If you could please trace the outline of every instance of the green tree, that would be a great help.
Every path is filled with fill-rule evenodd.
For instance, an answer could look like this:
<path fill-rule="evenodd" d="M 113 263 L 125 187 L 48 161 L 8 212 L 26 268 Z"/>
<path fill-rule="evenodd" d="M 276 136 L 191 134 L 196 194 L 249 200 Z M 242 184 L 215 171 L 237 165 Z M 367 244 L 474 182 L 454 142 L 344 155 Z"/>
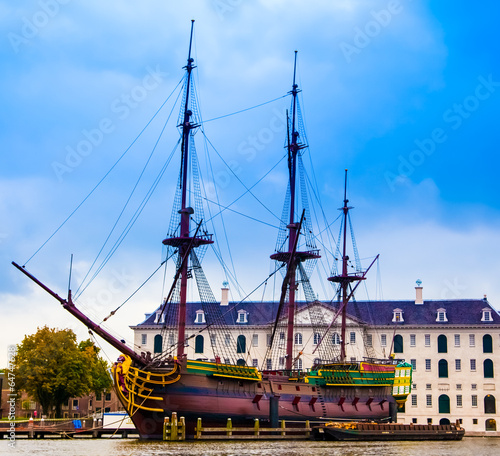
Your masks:
<path fill-rule="evenodd" d="M 14 362 L 14 371 L 16 382 L 16 389 L 27 393 L 42 406 L 43 414 L 48 415 L 54 406 L 57 417 L 61 417 L 61 407 L 72 397 L 80 397 L 91 392 L 100 393 L 111 387 L 112 383 L 107 371 L 108 366 L 98 355 L 99 349 L 89 340 L 77 343 L 76 335 L 69 329 L 58 330 L 46 326 L 38 329 L 36 333 L 25 337 L 18 347 Z"/>

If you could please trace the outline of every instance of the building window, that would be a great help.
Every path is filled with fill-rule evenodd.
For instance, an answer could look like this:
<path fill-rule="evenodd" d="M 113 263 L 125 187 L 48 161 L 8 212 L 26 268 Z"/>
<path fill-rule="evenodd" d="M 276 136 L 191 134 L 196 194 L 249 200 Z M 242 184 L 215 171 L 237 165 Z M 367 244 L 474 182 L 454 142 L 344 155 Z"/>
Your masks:
<path fill-rule="evenodd" d="M 462 390 L 462 384 L 456 384 L 456 389 L 458 390 Z"/>
<path fill-rule="evenodd" d="M 428 407 L 432 407 L 432 395 L 426 395 L 426 406 Z"/>
<path fill-rule="evenodd" d="M 335 332 L 332 336 L 332 344 L 335 345 L 340 345 L 340 336 L 339 334 Z"/>
<path fill-rule="evenodd" d="M 266 337 L 266 343 L 267 347 L 271 346 L 271 334 L 267 334 Z"/>
<path fill-rule="evenodd" d="M 411 347 L 415 347 L 416 345 L 416 335 L 414 334 L 410 334 L 410 345 Z"/>
<path fill-rule="evenodd" d="M 493 345 L 492 336 L 488 334 L 485 334 L 483 337 L 483 353 L 492 353 L 493 351 Z"/>
<path fill-rule="evenodd" d="M 314 333 L 313 342 L 316 345 L 320 343 L 321 337 L 320 333 Z"/>
<path fill-rule="evenodd" d="M 425 365 L 426 371 L 430 371 L 431 369 L 431 359 L 425 359 Z"/>
<path fill-rule="evenodd" d="M 210 341 L 211 347 L 215 348 L 216 346 L 216 335 L 214 334 L 210 334 Z"/>
<path fill-rule="evenodd" d="M 386 347 L 387 345 L 387 338 L 386 334 L 381 334 L 381 345 L 382 347 Z"/>
<path fill-rule="evenodd" d="M 205 314 L 203 310 L 197 310 L 196 313 L 195 321 L 194 322 L 198 324 L 205 323 Z"/>
<path fill-rule="evenodd" d="M 195 353 L 197 353 L 199 354 L 204 352 L 204 337 L 201 335 L 197 335 L 195 339 Z"/>
<path fill-rule="evenodd" d="M 295 345 L 302 345 L 302 334 L 300 333 L 296 333 L 294 337 L 294 341 Z"/>
<path fill-rule="evenodd" d="M 457 371 L 461 371 L 461 359 L 456 359 L 455 362 L 455 370 Z"/>
<path fill-rule="evenodd" d="M 105 401 L 111 401 L 111 393 L 106 393 L 105 397 Z"/>
<path fill-rule="evenodd" d="M 79 402 L 78 399 L 73 399 L 72 404 L 72 408 L 74 409 L 78 409 Z"/>
<path fill-rule="evenodd" d="M 432 384 L 426 384 L 426 390 L 431 390 L 432 388 Z"/>
<path fill-rule="evenodd" d="M 163 339 L 161 335 L 160 334 L 156 334 L 154 338 L 154 353 L 161 353 L 162 351 Z"/>
<path fill-rule="evenodd" d="M 241 311 L 238 311 L 237 323 L 241 324 L 242 323 L 246 323 L 248 322 L 247 315 L 248 317 L 248 312 L 244 310 L 239 310 Z"/>
<path fill-rule="evenodd" d="M 438 344 L 438 353 L 447 353 L 447 337 L 444 335 L 439 335 L 437 340 Z"/>
<path fill-rule="evenodd" d="M 403 353 L 403 337 L 399 334 L 394 336 L 394 353 Z"/>
<path fill-rule="evenodd" d="M 455 334 L 454 337 L 454 343 L 455 347 L 460 347 L 460 336 L 459 334 Z"/>
<path fill-rule="evenodd" d="M 266 368 L 267 370 L 271 370 L 272 368 L 272 359 L 267 359 L 266 362 Z"/>
<path fill-rule="evenodd" d="M 411 359 L 410 362 L 413 371 L 416 371 L 416 359 Z"/>
<path fill-rule="evenodd" d="M 473 419 L 473 424 L 476 425 L 478 424 L 478 419 Z"/>
<path fill-rule="evenodd" d="M 401 309 L 398 308 L 393 310 L 393 317 L 392 322 L 404 322 L 402 309 Z"/>
<path fill-rule="evenodd" d="M 450 401 L 449 397 L 445 394 L 439 396 L 438 401 L 439 407 L 439 413 L 450 413 Z"/>
<path fill-rule="evenodd" d="M 443 359 L 440 359 L 438 363 L 438 377 L 441 378 L 448 378 L 448 364 L 447 360 Z"/>
<path fill-rule="evenodd" d="M 491 395 L 488 394 L 484 399 L 484 413 L 491 414 L 495 414 L 496 412 L 496 408 L 495 397 Z"/>
<path fill-rule="evenodd" d="M 476 395 L 472 395 L 471 398 L 471 403 L 472 407 L 477 407 L 478 405 L 478 396 Z"/>
<path fill-rule="evenodd" d="M 170 332 L 168 338 L 168 343 L 171 348 L 174 344 L 174 337 L 175 337 L 173 332 Z"/>
<path fill-rule="evenodd" d="M 424 344 L 426 347 L 430 347 L 431 343 L 430 342 L 430 334 L 425 334 L 424 337 Z"/>
<path fill-rule="evenodd" d="M 477 384 L 471 384 L 471 389 L 473 390 L 477 390 Z"/>
<path fill-rule="evenodd" d="M 484 322 L 489 322 L 493 321 L 491 314 L 491 310 L 489 308 L 486 308 L 482 309 L 482 316 L 481 321 Z"/>
<path fill-rule="evenodd" d="M 252 345 L 253 347 L 257 347 L 258 345 L 258 334 L 253 334 L 252 339 Z"/>
<path fill-rule="evenodd" d="M 285 363 L 285 358 L 283 357 L 279 357 L 279 367 L 282 368 L 284 367 Z"/>
<path fill-rule="evenodd" d="M 367 346 L 371 346 L 373 345 L 373 341 L 372 334 L 367 334 L 366 337 L 366 344 Z"/>
<path fill-rule="evenodd" d="M 470 359 L 470 370 L 472 371 L 476 371 L 476 359 Z"/>
<path fill-rule="evenodd" d="M 442 308 L 437 310 L 436 322 L 447 322 L 448 320 L 446 314 L 446 309 Z"/>
<path fill-rule="evenodd" d="M 258 367 L 258 359 L 252 359 L 252 366 L 254 367 Z"/>
<path fill-rule="evenodd" d="M 147 334 L 142 334 L 141 337 L 141 345 L 146 345 L 147 343 Z"/>
<path fill-rule="evenodd" d="M 457 395 L 456 398 L 456 403 L 457 407 L 461 407 L 463 406 L 462 401 L 462 395 Z"/>
<path fill-rule="evenodd" d="M 225 346 L 230 346 L 231 344 L 231 335 L 229 334 L 225 334 Z"/>
<path fill-rule="evenodd" d="M 247 352 L 246 351 L 246 339 L 244 335 L 239 335 L 237 339 L 237 352 L 238 354 Z"/>
<path fill-rule="evenodd" d="M 96 401 L 101 401 L 102 399 L 102 394 L 100 393 L 96 393 Z"/>
<path fill-rule="evenodd" d="M 411 395 L 411 405 L 412 407 L 416 407 L 418 406 L 417 399 L 417 395 Z"/>
<path fill-rule="evenodd" d="M 484 378 L 494 378 L 494 374 L 493 361 L 490 359 L 485 359 L 483 363 L 483 366 Z"/>
<path fill-rule="evenodd" d="M 280 332 L 279 335 L 279 340 L 280 344 L 284 344 L 285 340 L 285 334 L 284 332 Z"/>
<path fill-rule="evenodd" d="M 475 334 L 469 334 L 469 346 L 471 347 L 475 347 Z"/>
<path fill-rule="evenodd" d="M 354 332 L 350 332 L 350 344 L 352 345 L 356 344 L 356 333 Z"/>
<path fill-rule="evenodd" d="M 302 369 L 302 367 L 303 363 L 301 358 L 297 359 L 296 365 L 297 369 Z"/>

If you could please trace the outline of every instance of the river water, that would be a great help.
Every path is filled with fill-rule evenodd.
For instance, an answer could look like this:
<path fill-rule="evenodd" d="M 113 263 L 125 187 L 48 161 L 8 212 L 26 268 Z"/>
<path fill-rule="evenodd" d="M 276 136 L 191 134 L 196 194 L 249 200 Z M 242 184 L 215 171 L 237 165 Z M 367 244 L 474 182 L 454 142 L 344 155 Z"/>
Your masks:
<path fill-rule="evenodd" d="M 187 456 L 270 456 L 322 456 L 326 455 L 353 456 L 485 456 L 500 456 L 500 438 L 470 438 L 455 442 L 360 442 L 278 441 L 220 442 L 184 442 L 180 443 L 158 442 L 143 442 L 132 439 L 77 439 L 73 440 L 51 439 L 39 440 L 17 439 L 14 448 L 9 447 L 7 440 L 0 441 L 0 455 L 90 456 L 154 456 L 158 455 Z"/>

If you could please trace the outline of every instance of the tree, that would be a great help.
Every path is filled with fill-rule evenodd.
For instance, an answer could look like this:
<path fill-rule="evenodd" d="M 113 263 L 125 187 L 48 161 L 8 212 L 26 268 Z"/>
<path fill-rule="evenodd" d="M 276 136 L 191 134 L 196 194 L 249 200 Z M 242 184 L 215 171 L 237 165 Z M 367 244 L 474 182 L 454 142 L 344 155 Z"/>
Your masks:
<path fill-rule="evenodd" d="M 25 337 L 21 344 L 17 348 L 17 353 L 14 360 L 14 371 L 16 382 L 16 389 L 27 392 L 34 400 L 40 403 L 44 415 L 48 415 L 51 409 L 55 407 L 56 417 L 61 417 L 61 407 L 72 397 L 80 397 L 91 392 L 100 393 L 112 386 L 111 379 L 107 372 L 107 363 L 98 356 L 99 350 L 90 339 L 77 344 L 76 336 L 72 330 L 68 329 L 58 330 L 46 326 L 38 329 L 36 333 Z"/>

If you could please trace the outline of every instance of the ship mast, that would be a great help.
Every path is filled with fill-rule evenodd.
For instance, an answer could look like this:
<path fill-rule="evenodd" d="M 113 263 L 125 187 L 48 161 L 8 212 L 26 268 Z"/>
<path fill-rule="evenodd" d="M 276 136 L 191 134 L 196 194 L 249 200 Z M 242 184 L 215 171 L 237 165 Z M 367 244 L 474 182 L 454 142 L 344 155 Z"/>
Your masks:
<path fill-rule="evenodd" d="M 297 50 L 295 52 L 293 82 L 291 91 L 292 99 L 291 138 L 289 136 L 287 145 L 288 153 L 290 200 L 288 224 L 286 227 L 288 231 L 288 251 L 280 251 L 270 256 L 272 259 L 283 262 L 287 262 L 287 269 L 286 278 L 288 278 L 288 301 L 286 314 L 287 318 L 286 351 L 285 366 L 286 370 L 291 370 L 293 366 L 294 318 L 296 307 L 296 271 L 298 263 L 313 258 L 319 258 L 318 251 L 313 251 L 301 252 L 297 251 L 297 244 L 299 233 L 300 222 L 295 220 L 296 191 L 297 171 L 297 158 L 299 150 L 304 149 L 308 145 L 299 143 L 299 133 L 296 126 L 297 110 L 297 95 L 300 91 L 296 82 L 296 74 Z"/>
<path fill-rule="evenodd" d="M 189 262 L 184 260 L 189 254 L 191 248 L 196 248 L 203 244 L 209 244 L 213 242 L 209 236 L 190 236 L 190 223 L 191 215 L 194 214 L 194 209 L 187 205 L 188 178 L 188 174 L 190 159 L 190 140 L 194 130 L 199 126 L 195 123 L 191 122 L 192 111 L 190 109 L 190 97 L 192 71 L 195 67 L 193 64 L 194 60 L 191 56 L 193 34 L 194 20 L 192 20 L 187 64 L 184 68 L 186 69 L 186 84 L 185 101 L 183 110 L 182 123 L 178 126 L 182 128 L 180 183 L 181 189 L 181 207 L 179 211 L 180 217 L 180 231 L 179 236 L 170 237 L 163 240 L 163 244 L 173 246 L 178 248 L 179 258 L 183 260 L 178 263 L 178 270 L 177 272 L 180 277 L 180 289 L 178 319 L 178 333 L 177 358 L 184 356 L 184 349 L 186 318 L 187 284 L 189 276 Z"/>
<path fill-rule="evenodd" d="M 347 191 L 347 174 L 348 170 L 346 168 L 345 172 L 344 195 L 344 204 L 342 208 L 338 208 L 343 212 L 342 256 L 342 272 L 340 275 L 329 277 L 328 280 L 334 282 L 339 283 L 342 301 L 341 308 L 341 335 L 340 346 L 341 350 L 340 355 L 340 361 L 345 363 L 346 355 L 345 344 L 346 336 L 346 327 L 347 305 L 353 293 L 349 289 L 351 283 L 360 281 L 365 279 L 366 274 L 348 273 L 348 267 L 349 257 L 347 254 L 347 235 L 348 213 L 353 207 L 348 206 Z"/>

